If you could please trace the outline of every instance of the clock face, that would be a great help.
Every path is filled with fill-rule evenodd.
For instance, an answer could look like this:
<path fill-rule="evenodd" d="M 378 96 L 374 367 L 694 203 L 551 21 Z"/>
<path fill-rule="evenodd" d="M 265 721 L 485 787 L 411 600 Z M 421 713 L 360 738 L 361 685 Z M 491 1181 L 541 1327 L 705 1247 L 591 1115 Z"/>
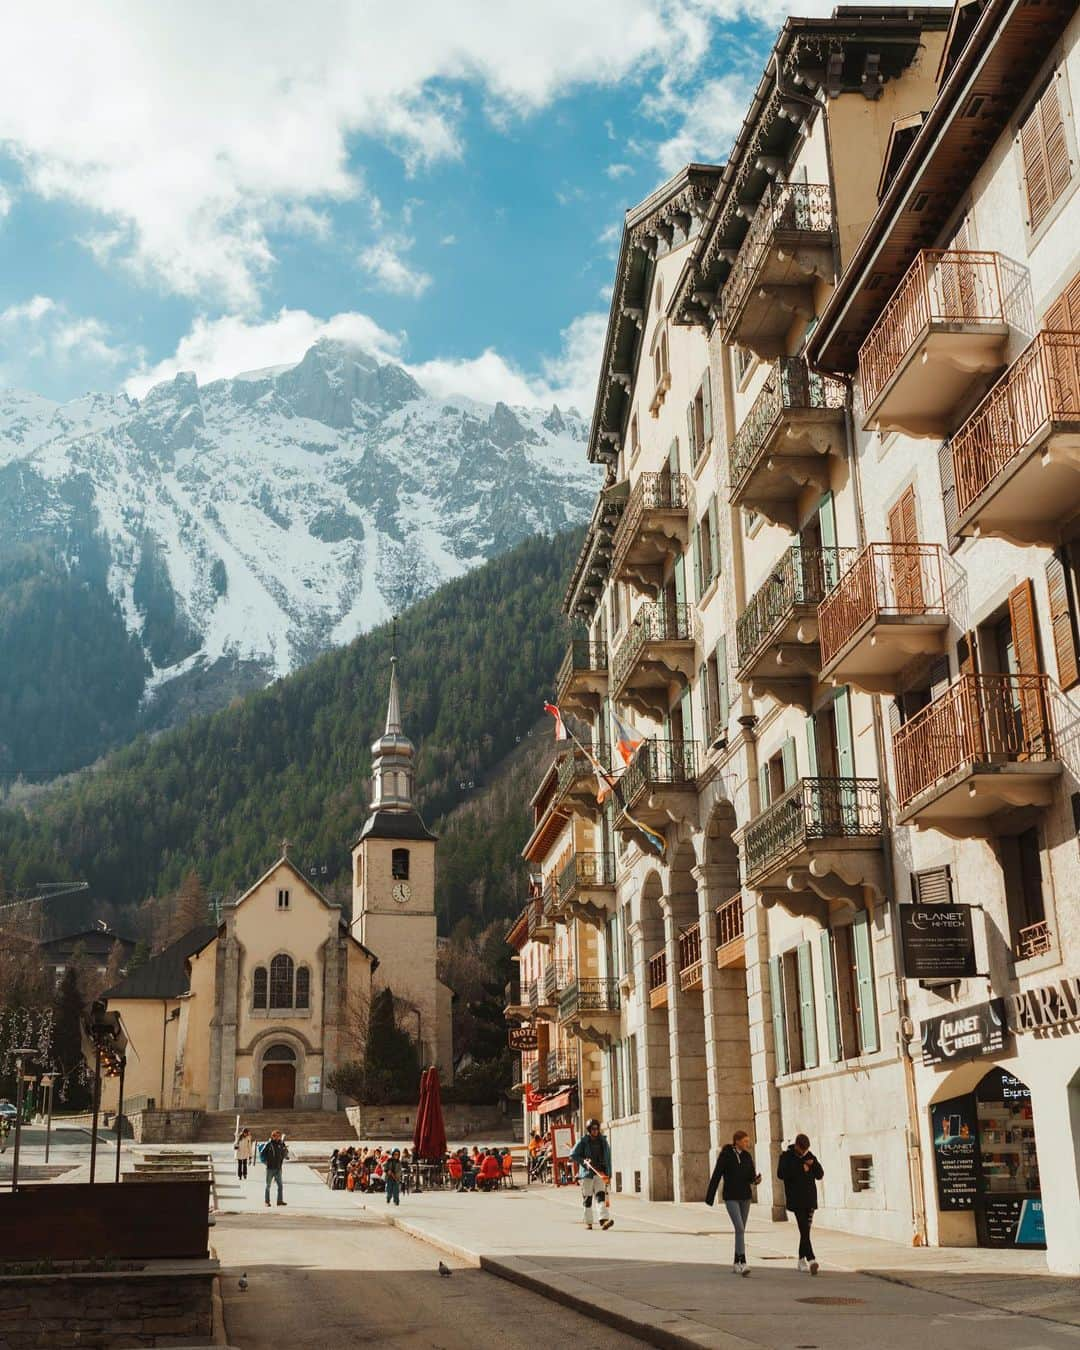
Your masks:
<path fill-rule="evenodd" d="M 412 892 L 409 883 L 401 881 L 394 885 L 392 893 L 395 901 L 399 903 L 404 904 L 410 900 Z"/>

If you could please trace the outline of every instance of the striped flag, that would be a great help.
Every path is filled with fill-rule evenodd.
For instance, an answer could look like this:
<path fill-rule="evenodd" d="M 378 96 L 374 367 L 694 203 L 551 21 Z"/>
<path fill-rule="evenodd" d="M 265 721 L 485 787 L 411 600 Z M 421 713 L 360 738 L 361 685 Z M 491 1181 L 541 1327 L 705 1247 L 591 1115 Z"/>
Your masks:
<path fill-rule="evenodd" d="M 634 728 L 622 720 L 612 707 L 611 715 L 615 736 L 615 747 L 626 765 L 630 764 L 637 750 L 644 742 L 644 737 Z"/>
<path fill-rule="evenodd" d="M 568 733 L 561 713 L 557 706 L 545 701 L 544 706 L 545 711 L 551 715 L 554 719 L 555 725 L 555 740 L 558 742 L 564 741 L 568 739 Z"/>

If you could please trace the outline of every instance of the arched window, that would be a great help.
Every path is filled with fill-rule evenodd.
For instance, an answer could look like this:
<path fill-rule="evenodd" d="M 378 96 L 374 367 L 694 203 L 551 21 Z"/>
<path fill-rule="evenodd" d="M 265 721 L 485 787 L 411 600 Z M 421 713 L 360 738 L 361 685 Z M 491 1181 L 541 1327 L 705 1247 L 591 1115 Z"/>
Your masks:
<path fill-rule="evenodd" d="M 306 966 L 300 966 L 296 972 L 295 999 L 295 1008 L 300 1009 L 308 1009 L 310 1005 L 310 969 Z"/>
<path fill-rule="evenodd" d="M 295 1062 L 296 1058 L 295 1051 L 289 1046 L 282 1044 L 275 1044 L 266 1051 L 263 1057 L 263 1062 Z"/>
<path fill-rule="evenodd" d="M 404 848 L 397 848 L 392 851 L 392 879 L 397 880 L 409 880 L 409 850 Z"/>
<path fill-rule="evenodd" d="M 254 968 L 253 977 L 253 1008 L 258 1009 L 267 1009 L 268 984 L 268 973 L 265 965 Z"/>
<path fill-rule="evenodd" d="M 269 1005 L 271 1009 L 291 1008 L 293 1004 L 294 963 L 289 955 L 279 954 L 272 959 L 270 966 L 270 996 Z"/>

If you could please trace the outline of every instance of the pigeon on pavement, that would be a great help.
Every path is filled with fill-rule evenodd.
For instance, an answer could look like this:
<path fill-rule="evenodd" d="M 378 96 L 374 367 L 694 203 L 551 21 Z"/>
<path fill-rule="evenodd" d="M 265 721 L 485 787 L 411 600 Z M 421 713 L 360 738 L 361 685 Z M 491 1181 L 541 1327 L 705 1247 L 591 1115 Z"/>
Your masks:
<path fill-rule="evenodd" d="M 448 1278 L 451 1276 L 451 1270 L 440 1260 L 438 1264 L 438 1272 L 441 1277 Z"/>
<path fill-rule="evenodd" d="M 238 1286 L 241 1292 L 247 1292 L 248 1287 L 247 1275 L 245 1271 L 238 1280 Z"/>

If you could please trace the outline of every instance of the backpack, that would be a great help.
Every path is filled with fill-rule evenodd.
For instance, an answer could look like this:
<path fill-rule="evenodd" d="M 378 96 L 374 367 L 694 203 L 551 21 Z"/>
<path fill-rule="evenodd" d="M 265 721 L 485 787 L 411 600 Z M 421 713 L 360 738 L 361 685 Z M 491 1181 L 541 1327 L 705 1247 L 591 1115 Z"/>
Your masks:
<path fill-rule="evenodd" d="M 269 1141 L 263 1143 L 258 1145 L 257 1153 L 259 1162 L 265 1164 L 267 1160 L 266 1153 Z"/>

